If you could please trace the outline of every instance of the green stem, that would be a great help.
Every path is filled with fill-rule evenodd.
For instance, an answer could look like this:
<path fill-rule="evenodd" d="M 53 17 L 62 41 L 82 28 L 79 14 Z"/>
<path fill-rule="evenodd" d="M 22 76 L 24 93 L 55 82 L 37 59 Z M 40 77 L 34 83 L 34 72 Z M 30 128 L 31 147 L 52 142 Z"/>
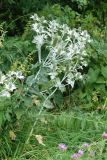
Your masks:
<path fill-rule="evenodd" d="M 38 50 L 38 58 L 40 65 L 41 63 L 41 47 L 39 47 Z"/>
<path fill-rule="evenodd" d="M 46 98 L 41 109 L 38 114 L 38 116 L 35 121 L 32 127 L 28 137 L 25 143 L 26 144 L 28 144 L 31 137 L 33 133 L 35 127 L 39 118 L 39 117 L 41 114 L 44 108 L 44 105 L 49 98 L 56 92 L 57 88 L 55 88 L 53 92 Z"/>

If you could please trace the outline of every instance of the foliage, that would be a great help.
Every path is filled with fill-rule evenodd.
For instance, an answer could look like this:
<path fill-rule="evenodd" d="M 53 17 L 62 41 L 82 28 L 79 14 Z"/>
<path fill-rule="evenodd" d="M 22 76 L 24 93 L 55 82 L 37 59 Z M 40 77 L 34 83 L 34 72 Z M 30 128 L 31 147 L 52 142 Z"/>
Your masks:
<path fill-rule="evenodd" d="M 25 159 L 40 160 L 57 159 L 62 160 L 69 159 L 74 153 L 78 154 L 78 150 L 83 150 L 82 146 L 86 141 L 90 146 L 88 150 L 84 150 L 84 156 L 80 159 L 90 159 L 88 155 L 91 150 L 96 154 L 91 159 L 96 160 L 106 159 L 107 155 L 106 146 L 106 139 L 102 139 L 101 135 L 103 134 L 103 138 L 107 136 L 105 132 L 107 132 L 106 123 L 107 111 L 107 32 L 107 4 L 106 0 L 55 0 L 42 0 L 38 1 L 32 0 L 21 1 L 11 0 L 1 0 L 0 5 L 0 145 L 2 146 L 0 149 L 0 159 L 27 160 Z M 58 144 L 63 144 L 67 145 L 67 150 L 63 152 L 58 149 Z M 32 16 L 33 20 L 29 17 L 36 12 L 40 16 Z M 86 43 L 90 41 L 90 35 L 92 40 L 90 44 Z M 70 111 L 66 113 L 62 113 L 63 110 Z"/>
<path fill-rule="evenodd" d="M 4 21 L 6 22 L 5 27 L 7 31 L 8 29 L 8 34 L 10 35 L 14 35 L 22 33 L 25 25 L 27 22 L 29 18 L 30 14 L 43 8 L 43 6 L 47 4 L 48 2 L 48 0 L 34 1 L 36 0 L 22 0 L 24 1 L 18 0 L 20 1 L 12 0 L 2 0 L 0 4 L 0 19 L 1 17 L 3 22 Z"/>
<path fill-rule="evenodd" d="M 10 97 L 14 97 L 13 95 L 15 91 L 17 88 L 16 83 L 19 87 L 20 85 L 20 83 L 19 82 L 25 80 L 24 79 L 24 75 L 23 77 L 22 73 L 17 71 L 18 72 L 10 72 L 6 74 L 6 75 L 1 72 L 0 75 L 0 127 L 2 126 L 2 122 L 3 124 L 6 120 L 11 121 L 11 114 L 14 114 L 14 108 L 16 108 L 12 106 L 14 106 L 13 104 L 16 99 Z M 18 82 L 18 79 L 19 80 L 21 81 Z"/>
<path fill-rule="evenodd" d="M 53 107 L 49 101 L 49 100 L 57 90 L 60 90 L 62 93 L 66 91 L 66 87 L 68 86 L 72 88 L 73 88 L 76 80 L 84 78 L 80 71 L 87 65 L 87 63 L 86 58 L 87 54 L 85 50 L 86 48 L 86 44 L 90 41 L 90 37 L 87 32 L 88 31 L 83 31 L 79 28 L 80 29 L 72 29 L 72 30 L 66 25 L 65 24 L 61 25 L 54 20 L 52 21 L 48 21 L 43 18 L 44 17 L 39 18 L 35 13 L 35 15 L 31 17 L 34 19 L 33 30 L 37 33 L 34 37 L 33 43 L 37 44 L 36 45 L 38 56 L 38 61 L 34 66 L 36 73 L 27 78 L 27 82 L 28 86 L 38 88 L 39 95 L 40 94 L 44 96 L 45 102 L 43 103 L 47 109 L 47 105 L 53 108 Z M 47 96 L 45 95 L 49 95 L 49 98 Z"/>
<path fill-rule="evenodd" d="M 104 40 L 96 41 L 98 40 L 93 41 L 92 45 L 91 46 L 91 52 L 90 61 L 87 72 L 86 76 L 85 85 L 81 84 L 81 85 L 79 84 L 80 87 L 73 92 L 72 96 L 76 96 L 74 95 L 76 94 L 80 95 L 77 97 L 80 98 L 76 101 L 80 102 L 80 106 L 85 109 L 85 108 L 88 110 L 92 109 L 105 110 L 104 106 L 103 105 L 106 100 L 107 94 L 107 87 L 106 89 L 107 83 L 107 52 L 106 39 Z"/>
<path fill-rule="evenodd" d="M 75 111 L 67 113 L 62 112 L 61 114 L 57 113 L 56 114 L 50 113 L 42 113 L 42 114 L 39 118 L 38 123 L 35 128 L 34 132 L 31 138 L 30 144 L 26 145 L 25 149 L 23 151 L 23 146 L 27 136 L 29 128 L 32 124 L 35 119 L 36 113 L 32 120 L 27 118 L 25 123 L 23 126 L 23 122 L 18 128 L 13 130 L 16 135 L 16 140 L 11 140 L 10 136 L 8 138 L 8 133 L 4 132 L 3 136 L 3 140 L 1 142 L 2 147 L 1 148 L 0 156 L 4 158 L 4 159 L 9 158 L 18 160 L 19 159 L 23 160 L 28 159 L 33 159 L 42 160 L 53 159 L 58 160 L 56 159 L 65 160 L 63 159 L 69 160 L 72 154 L 78 151 L 82 147 L 84 143 L 87 143 L 91 146 L 87 149 L 95 152 L 95 156 L 90 159 L 95 160 L 101 160 L 102 157 L 106 158 L 106 140 L 102 139 L 102 134 L 107 131 L 106 125 L 107 121 L 106 119 L 107 113 L 99 114 L 95 112 L 89 113 L 83 113 L 79 111 Z M 58 145 L 58 144 L 63 143 L 67 145 L 68 149 L 69 150 L 62 152 L 64 151 L 59 150 Z M 40 145 L 36 139 L 36 135 L 41 135 L 43 138 L 43 142 L 46 146 Z M 86 155 L 87 156 L 83 159 L 88 159 L 89 157 Z M 3 148 L 5 148 L 6 149 L 4 151 Z M 18 130 L 21 129 L 21 131 Z M 8 150 L 6 150 L 7 147 Z M 85 154 L 87 154 L 86 151 Z"/>
<path fill-rule="evenodd" d="M 32 15 L 32 13 L 42 11 L 43 8 L 47 6 L 48 10 L 51 10 L 48 8 L 51 8 L 51 4 L 61 4 L 58 6 L 61 6 L 61 13 L 64 7 L 65 9 L 67 5 L 72 11 L 73 15 L 74 16 L 76 12 L 77 13 L 81 15 L 81 17 L 85 17 L 91 14 L 99 21 L 102 23 L 99 25 L 106 25 L 106 13 L 107 5 L 106 0 L 98 0 L 100 1 L 94 0 L 66 0 L 68 1 L 60 0 L 52 0 L 54 1 L 46 0 L 42 0 L 38 1 L 32 0 L 26 0 L 21 1 L 21 0 L 17 2 L 16 0 L 2 0 L 0 4 L 0 17 L 2 21 L 5 21 L 5 27 L 7 31 L 8 29 L 8 35 L 18 35 L 24 31 L 24 27 L 27 23 L 29 19 L 30 15 Z M 54 12 L 58 13 L 55 9 Z M 65 17 L 60 16 L 63 18 Z M 70 10 L 66 11 L 69 12 L 69 11 Z M 95 20 L 94 23 L 96 23 Z"/>
<path fill-rule="evenodd" d="M 62 8 L 60 5 L 56 4 L 55 5 L 49 6 L 49 5 L 45 7 L 44 8 L 43 10 L 39 12 L 40 15 L 44 15 L 47 19 L 54 20 L 52 19 L 57 19 L 59 22 L 64 23 L 71 27 L 72 28 L 77 28 L 81 27 L 84 31 L 84 29 L 88 31 L 92 36 L 92 37 L 99 38 L 99 36 L 100 36 L 103 29 L 102 27 L 102 23 L 99 20 L 95 15 L 94 12 L 88 11 L 83 15 L 74 10 L 68 6 L 66 6 Z"/>
<path fill-rule="evenodd" d="M 13 70 L 23 70 L 21 71 L 25 74 L 28 74 L 30 66 L 30 62 L 34 61 L 33 60 L 31 57 L 35 52 L 34 47 L 29 40 L 23 39 L 18 37 L 12 38 L 6 38 L 5 36 L 5 41 L 3 42 L 3 46 L 0 51 L 0 67 L 3 72 L 6 72 L 12 69 Z M 36 59 L 36 56 L 33 58 Z"/>

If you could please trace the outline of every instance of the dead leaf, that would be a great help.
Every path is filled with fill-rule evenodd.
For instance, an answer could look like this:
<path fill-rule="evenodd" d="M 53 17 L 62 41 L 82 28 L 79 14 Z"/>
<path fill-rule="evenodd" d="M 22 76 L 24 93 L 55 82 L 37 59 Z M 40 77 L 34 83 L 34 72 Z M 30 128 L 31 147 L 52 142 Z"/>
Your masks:
<path fill-rule="evenodd" d="M 38 105 L 40 104 L 40 101 L 37 96 L 32 96 L 32 100 L 33 104 Z"/>
<path fill-rule="evenodd" d="M 11 139 L 12 140 L 16 140 L 16 134 L 11 130 L 9 131 L 9 135 Z"/>
<path fill-rule="evenodd" d="M 41 118 L 41 122 L 45 124 L 47 124 L 48 123 L 46 119 L 45 118 Z"/>
<path fill-rule="evenodd" d="M 35 135 L 36 140 L 37 138 L 38 143 L 44 146 L 46 145 L 43 143 L 43 137 L 40 135 Z"/>
<path fill-rule="evenodd" d="M 33 102 L 35 105 L 39 105 L 40 103 L 40 101 L 36 99 L 33 99 Z"/>

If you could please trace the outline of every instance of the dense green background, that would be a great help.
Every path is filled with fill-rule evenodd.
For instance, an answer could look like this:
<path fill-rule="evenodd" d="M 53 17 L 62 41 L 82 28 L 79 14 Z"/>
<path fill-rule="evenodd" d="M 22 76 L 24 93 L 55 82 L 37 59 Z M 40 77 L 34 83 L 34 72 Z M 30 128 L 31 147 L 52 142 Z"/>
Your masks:
<path fill-rule="evenodd" d="M 31 30 L 32 20 L 29 18 L 36 12 L 39 16 L 43 16 L 48 20 L 56 19 L 61 23 L 66 23 L 72 28 L 76 28 L 80 27 L 87 30 L 91 36 L 92 42 L 87 50 L 88 56 L 88 66 L 84 68 L 82 72 L 85 74 L 84 81 L 77 81 L 73 89 L 68 87 L 66 92 L 63 94 L 58 90 L 52 98 L 52 102 L 55 107 L 54 109 L 46 109 L 40 117 L 34 132 L 36 134 L 41 134 L 45 137 L 47 146 L 44 149 L 42 145 L 40 149 L 38 144 L 35 140 L 34 134 L 31 138 L 30 142 L 31 143 L 25 146 L 24 144 L 28 136 L 33 123 L 38 116 L 38 111 L 41 109 L 35 104 L 42 99 L 39 94 L 32 99 L 31 95 L 36 94 L 37 88 L 35 88 L 26 91 L 26 85 L 25 81 L 19 88 L 20 88 L 19 92 L 15 92 L 10 100 L 6 101 L 6 99 L 0 99 L 0 144 L 2 147 L 0 150 L 0 159 L 7 160 L 24 160 L 28 159 L 35 160 L 35 159 L 48 160 L 58 159 L 62 160 L 69 159 L 70 149 L 67 154 L 61 153 L 56 149 L 57 144 L 63 142 L 73 147 L 73 143 L 77 148 L 77 145 L 81 145 L 83 141 L 87 141 L 91 143 L 100 139 L 98 146 L 94 148 L 99 154 L 102 147 L 101 154 L 95 159 L 100 160 L 106 157 L 106 150 L 104 148 L 107 144 L 101 140 L 101 135 L 103 131 L 107 131 L 106 122 L 107 108 L 106 110 L 107 102 L 107 0 L 17 0 L 0 0 L 0 37 L 2 34 L 2 28 L 6 33 L 2 40 L 3 43 L 0 47 L 0 68 L 3 73 L 7 73 L 10 70 L 21 70 L 25 77 L 31 76 L 36 72 L 35 65 L 37 61 L 37 52 L 34 44 L 32 44 L 33 34 Z M 9 135 L 9 131 L 13 131 L 17 136 L 15 142 Z M 45 84 L 41 83 L 40 88 L 44 87 Z M 42 151 L 43 156 L 40 155 Z M 68 112 L 63 114 L 62 112 Z M 47 120 L 48 124 L 45 124 Z"/>

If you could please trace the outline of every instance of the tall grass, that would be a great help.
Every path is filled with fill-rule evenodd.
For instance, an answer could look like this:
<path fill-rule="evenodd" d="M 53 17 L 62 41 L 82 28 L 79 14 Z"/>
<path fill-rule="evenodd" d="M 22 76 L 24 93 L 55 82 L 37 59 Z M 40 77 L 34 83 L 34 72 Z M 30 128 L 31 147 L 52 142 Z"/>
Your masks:
<path fill-rule="evenodd" d="M 102 133 L 107 131 L 107 121 L 106 117 L 107 113 L 101 114 L 99 114 L 95 112 L 91 113 L 73 112 L 67 113 L 63 112 L 59 114 L 49 114 L 43 113 L 39 119 L 29 143 L 24 146 L 24 143 L 29 133 L 30 129 L 32 126 L 33 121 L 26 120 L 26 124 L 23 125 L 22 130 L 18 131 L 17 130 L 16 137 L 17 135 L 16 141 L 13 142 L 4 136 L 5 146 L 6 147 L 3 146 L 1 150 L 1 157 L 4 157 L 4 160 L 6 159 L 17 160 L 28 160 L 26 159 L 33 160 L 68 160 L 70 159 L 70 155 L 74 153 L 78 149 L 82 146 L 82 144 L 86 142 L 93 145 L 95 142 L 96 146 L 95 145 L 94 149 L 96 152 L 96 156 L 92 158 L 91 156 L 91 159 L 96 159 L 98 160 L 105 159 L 106 155 L 106 148 L 105 150 L 106 143 L 107 142 L 103 141 L 101 137 Z M 61 152 L 58 148 L 58 144 L 60 143 L 64 143 L 68 146 L 68 150 L 65 152 Z M 45 146 L 39 144 L 35 136 L 35 135 L 39 135 L 43 136 L 43 141 L 45 145 Z M 86 160 L 90 159 L 90 157 L 85 157 L 85 160 Z"/>

